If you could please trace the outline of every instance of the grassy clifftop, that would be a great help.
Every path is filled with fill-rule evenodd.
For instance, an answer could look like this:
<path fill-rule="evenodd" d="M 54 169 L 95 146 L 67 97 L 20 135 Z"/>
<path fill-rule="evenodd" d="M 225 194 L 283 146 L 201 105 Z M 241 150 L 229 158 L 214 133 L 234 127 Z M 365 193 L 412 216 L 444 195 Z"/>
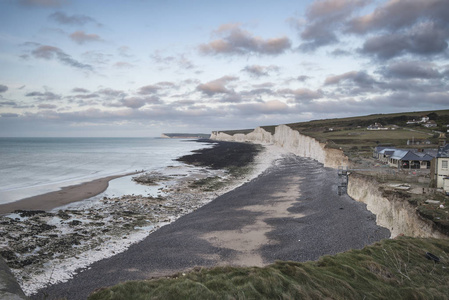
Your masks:
<path fill-rule="evenodd" d="M 278 262 L 263 268 L 246 268 L 220 267 L 209 269 L 199 269 L 186 273 L 179 273 L 171 277 L 144 281 L 131 281 L 98 291 L 90 296 L 89 300 L 138 299 L 326 299 L 446 299 L 449 294 L 449 240 L 424 239 L 400 237 L 394 240 L 385 240 L 360 250 L 353 250 L 332 256 L 325 256 L 315 262 Z M 439 263 L 426 257 L 426 253 L 431 253 L 439 259 Z"/>

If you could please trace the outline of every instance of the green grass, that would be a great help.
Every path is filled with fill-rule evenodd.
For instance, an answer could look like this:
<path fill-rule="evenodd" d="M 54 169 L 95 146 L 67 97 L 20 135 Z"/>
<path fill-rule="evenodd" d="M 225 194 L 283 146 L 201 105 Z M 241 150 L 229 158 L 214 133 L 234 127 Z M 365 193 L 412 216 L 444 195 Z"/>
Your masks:
<path fill-rule="evenodd" d="M 314 262 L 286 262 L 280 261 L 263 268 L 253 268 L 219 267 L 208 269 L 198 268 L 185 274 L 179 273 L 169 278 L 125 282 L 112 287 L 99 290 L 90 296 L 88 300 L 139 299 L 447 299 L 449 291 L 449 240 L 428 239 L 402 237 L 392 240 L 385 240 L 360 250 L 353 250 L 332 256 L 325 256 Z M 441 258 L 439 264 L 425 258 L 427 251 Z"/>

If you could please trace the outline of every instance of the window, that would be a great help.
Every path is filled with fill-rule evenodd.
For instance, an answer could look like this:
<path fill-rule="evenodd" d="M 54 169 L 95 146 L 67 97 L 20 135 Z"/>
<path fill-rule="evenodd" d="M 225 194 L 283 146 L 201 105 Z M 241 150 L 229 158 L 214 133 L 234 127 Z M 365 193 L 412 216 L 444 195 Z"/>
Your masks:
<path fill-rule="evenodd" d="M 442 168 L 444 169 L 448 169 L 448 160 L 442 160 Z"/>

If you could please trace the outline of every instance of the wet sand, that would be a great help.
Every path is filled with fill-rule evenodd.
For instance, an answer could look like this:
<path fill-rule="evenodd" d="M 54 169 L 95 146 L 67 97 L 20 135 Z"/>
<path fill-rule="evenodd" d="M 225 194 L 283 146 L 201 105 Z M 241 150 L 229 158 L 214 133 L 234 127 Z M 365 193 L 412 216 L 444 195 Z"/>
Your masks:
<path fill-rule="evenodd" d="M 79 184 L 65 187 L 57 191 L 47 193 L 27 198 L 17 201 L 0 205 L 0 215 L 2 215 L 13 212 L 17 210 L 43 210 L 45 211 L 74 202 L 83 200 L 98 195 L 106 190 L 111 180 L 122 177 L 137 174 L 140 172 L 134 172 L 125 174 L 110 176 Z"/>

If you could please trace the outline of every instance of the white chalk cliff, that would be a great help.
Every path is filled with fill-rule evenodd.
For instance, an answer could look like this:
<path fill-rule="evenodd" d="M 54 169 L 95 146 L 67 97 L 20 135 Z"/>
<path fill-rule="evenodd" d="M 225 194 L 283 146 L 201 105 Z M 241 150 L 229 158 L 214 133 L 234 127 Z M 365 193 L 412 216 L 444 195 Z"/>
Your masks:
<path fill-rule="evenodd" d="M 274 144 L 279 146 L 298 156 L 310 158 L 316 160 L 321 163 L 326 167 L 336 168 L 342 165 L 348 165 L 348 159 L 341 150 L 327 147 L 326 144 L 319 142 L 313 138 L 299 133 L 298 131 L 292 129 L 286 125 L 280 125 L 275 128 L 275 132 L 273 135 L 260 127 L 247 134 L 240 134 L 231 135 L 221 132 L 215 132 L 211 135 L 211 139 L 226 141 L 246 142 L 250 142 L 262 144 Z"/>
<path fill-rule="evenodd" d="M 406 200 L 397 199 L 383 196 L 376 182 L 367 177 L 350 175 L 348 185 L 348 195 L 357 201 L 367 204 L 367 209 L 377 216 L 376 221 L 378 225 L 389 229 L 393 238 L 401 234 L 416 237 L 425 237 L 448 238 L 446 235 L 436 230 L 430 221 L 421 219 L 416 212 L 416 207 L 411 204 Z M 321 163 L 326 167 L 336 168 L 339 166 L 349 166 L 349 158 L 345 156 L 342 150 L 330 148 L 311 137 L 301 134 L 297 131 L 292 129 L 286 125 L 280 125 L 275 128 L 274 135 L 260 127 L 249 133 L 231 135 L 221 132 L 213 132 L 210 138 L 215 140 L 243 142 L 251 142 L 261 144 L 273 144 L 284 148 L 290 152 L 296 155 L 313 159 Z"/>

